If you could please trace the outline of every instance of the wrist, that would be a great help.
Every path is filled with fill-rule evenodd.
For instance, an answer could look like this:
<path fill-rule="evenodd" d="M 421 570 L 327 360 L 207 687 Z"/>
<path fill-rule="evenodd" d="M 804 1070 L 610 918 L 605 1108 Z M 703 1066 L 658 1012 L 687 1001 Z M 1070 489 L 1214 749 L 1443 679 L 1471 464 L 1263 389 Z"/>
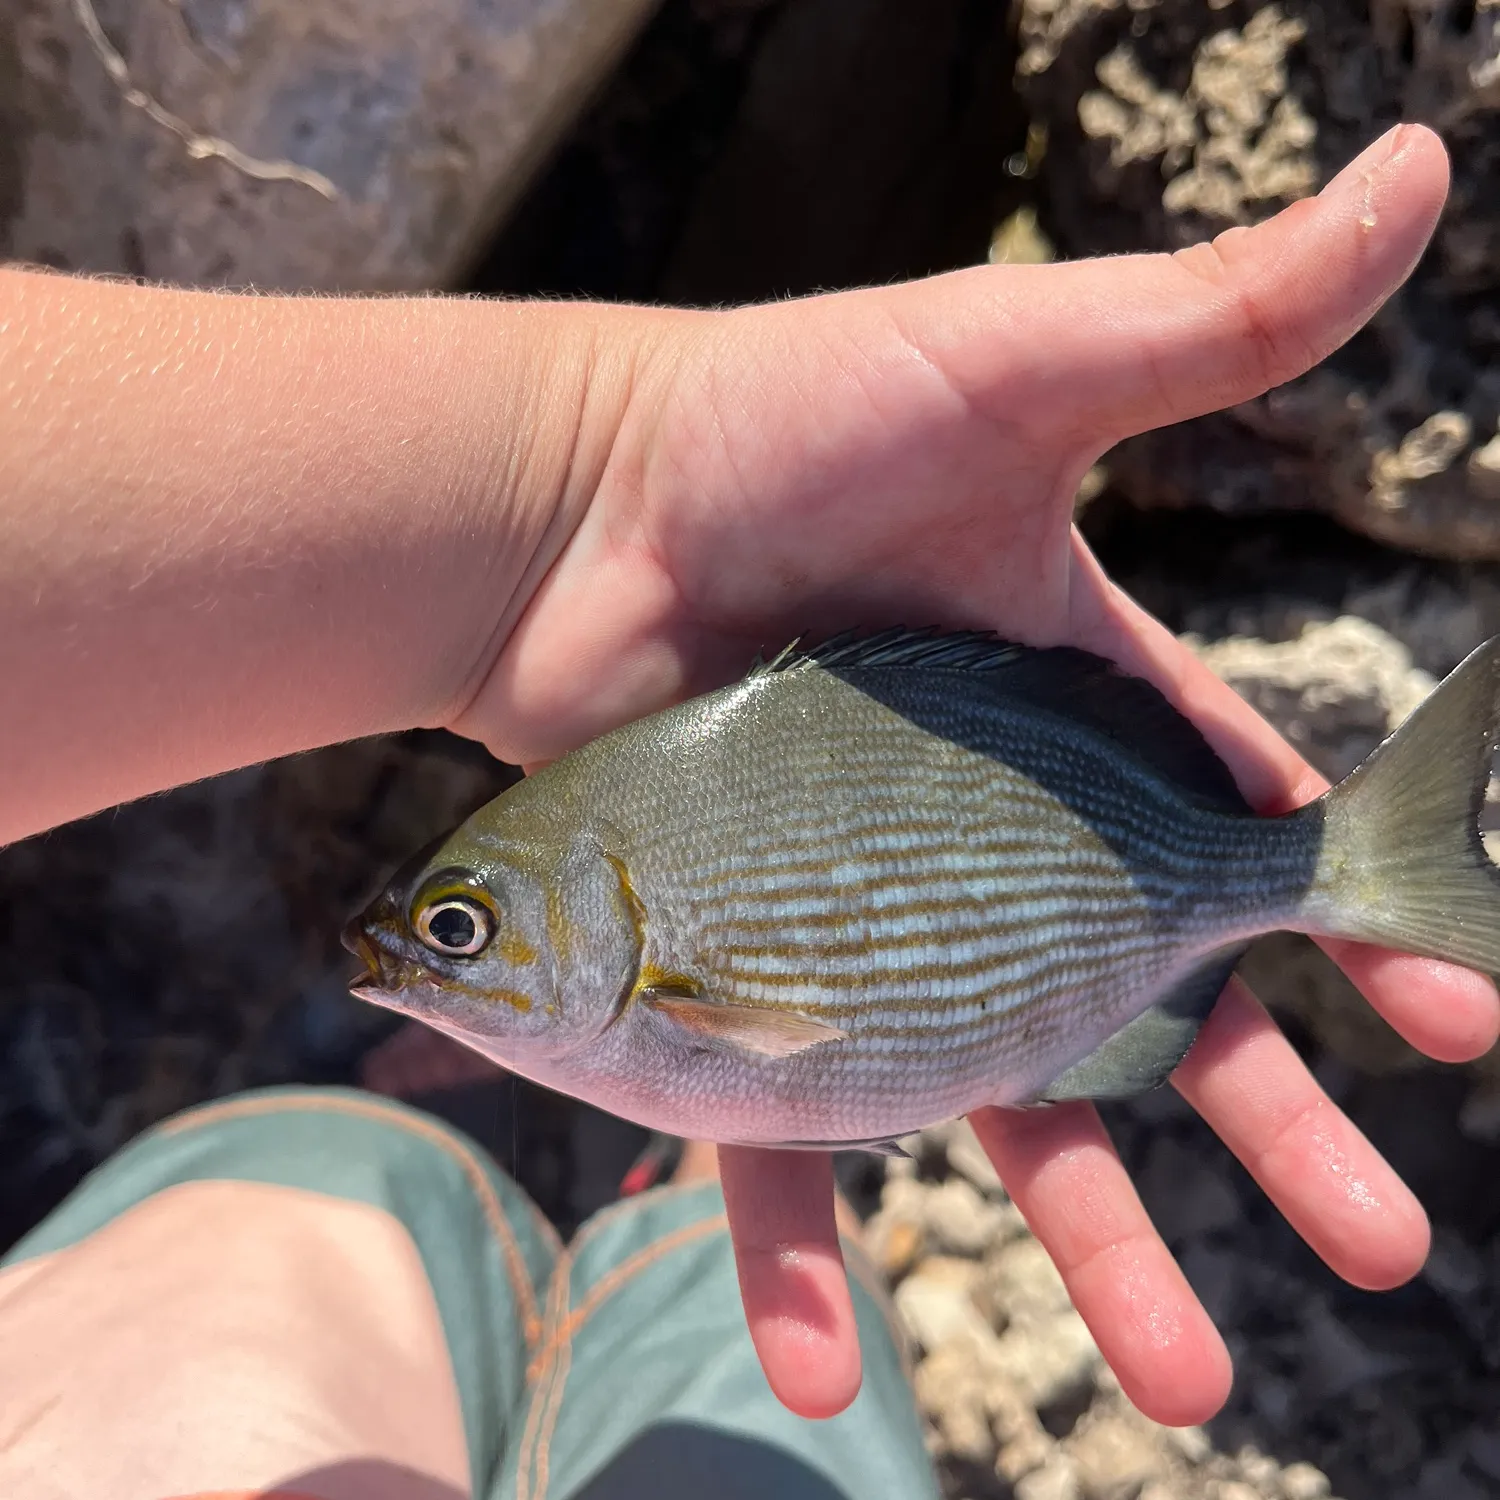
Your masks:
<path fill-rule="evenodd" d="M 11 502 L 0 511 L 0 749 L 18 799 L 0 798 L 0 842 L 187 780 L 335 741 L 454 718 L 586 504 L 629 395 L 637 314 L 610 309 L 430 299 L 236 298 L 0 270 L 0 490 Z"/>

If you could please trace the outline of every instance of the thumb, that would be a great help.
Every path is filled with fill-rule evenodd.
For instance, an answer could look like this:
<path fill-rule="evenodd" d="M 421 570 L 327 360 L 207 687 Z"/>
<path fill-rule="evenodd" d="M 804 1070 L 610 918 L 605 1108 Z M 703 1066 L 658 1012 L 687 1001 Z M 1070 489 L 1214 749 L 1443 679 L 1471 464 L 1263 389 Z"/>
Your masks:
<path fill-rule="evenodd" d="M 966 397 L 999 423 L 1023 411 L 1100 451 L 1122 438 L 1246 401 L 1305 372 L 1355 333 L 1409 274 L 1428 243 L 1447 193 L 1449 163 L 1439 138 L 1425 127 L 1403 124 L 1380 137 L 1321 191 L 1255 227 L 1230 229 L 1213 240 L 1174 253 L 1111 257 L 1047 266 L 975 268 L 949 278 L 957 295 L 913 309 L 908 330 Z"/>

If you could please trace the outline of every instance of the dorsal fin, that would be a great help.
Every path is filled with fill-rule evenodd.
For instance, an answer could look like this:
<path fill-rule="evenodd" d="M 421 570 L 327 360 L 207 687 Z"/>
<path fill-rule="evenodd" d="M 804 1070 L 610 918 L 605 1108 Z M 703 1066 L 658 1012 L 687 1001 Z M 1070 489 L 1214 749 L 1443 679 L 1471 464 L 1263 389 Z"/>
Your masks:
<path fill-rule="evenodd" d="M 816 647 L 793 642 L 768 663 L 757 663 L 752 676 L 816 668 L 834 672 L 857 686 L 860 673 L 896 670 L 969 673 L 981 676 L 990 690 L 1024 700 L 1106 736 L 1177 784 L 1226 811 L 1251 812 L 1228 769 L 1197 729 L 1149 682 L 1126 674 L 1113 662 L 1075 647 L 1029 647 L 981 631 L 914 630 L 901 627 L 875 632 L 845 632 Z"/>
<path fill-rule="evenodd" d="M 804 646 L 800 638 L 793 641 L 769 661 L 756 660 L 749 675 L 758 676 L 816 666 L 828 669 L 917 668 L 983 672 L 995 671 L 1028 649 L 984 631 L 943 631 L 935 628 L 913 629 L 902 626 L 877 631 L 845 631 L 816 646 Z"/>

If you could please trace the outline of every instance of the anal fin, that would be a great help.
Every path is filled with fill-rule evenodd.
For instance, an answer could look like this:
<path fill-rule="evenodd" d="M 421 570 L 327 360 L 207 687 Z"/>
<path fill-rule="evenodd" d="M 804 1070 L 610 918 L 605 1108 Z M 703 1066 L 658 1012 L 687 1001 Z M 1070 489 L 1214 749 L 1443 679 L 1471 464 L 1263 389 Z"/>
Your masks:
<path fill-rule="evenodd" d="M 1036 1094 L 1034 1102 L 1057 1103 L 1073 1100 L 1122 1100 L 1146 1093 L 1164 1084 L 1192 1047 L 1202 1024 L 1218 1000 L 1248 945 L 1237 945 L 1233 950 L 1216 953 L 1185 977 L 1162 998 Z"/>
<path fill-rule="evenodd" d="M 763 1149 L 841 1152 L 846 1151 L 860 1151 L 883 1157 L 910 1159 L 910 1154 L 893 1138 L 872 1138 L 864 1140 L 814 1141 L 803 1140 L 762 1143 Z"/>

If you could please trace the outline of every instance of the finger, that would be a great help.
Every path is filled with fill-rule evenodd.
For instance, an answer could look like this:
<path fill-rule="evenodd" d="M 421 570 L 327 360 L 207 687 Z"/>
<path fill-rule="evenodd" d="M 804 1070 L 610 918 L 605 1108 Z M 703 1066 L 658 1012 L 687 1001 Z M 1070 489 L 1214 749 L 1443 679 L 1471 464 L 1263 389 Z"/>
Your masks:
<path fill-rule="evenodd" d="M 1306 371 L 1350 337 L 1410 273 L 1432 233 L 1448 189 L 1448 163 L 1441 141 L 1423 126 L 1400 126 L 1380 138 L 1313 198 L 1301 201 L 1258 226 L 1230 229 L 1214 240 L 1176 253 L 1088 259 L 1060 265 L 987 268 L 957 273 L 953 284 L 964 289 L 946 305 L 911 301 L 907 325 L 919 346 L 978 408 L 1004 424 L 1019 410 L 1058 426 L 1099 453 L 1121 438 L 1250 399 Z M 987 306 L 975 291 L 986 286 Z"/>
<path fill-rule="evenodd" d="M 719 1147 L 720 1167 L 745 1311 L 753 1343 L 772 1390 L 787 1408 L 807 1418 L 835 1416 L 852 1402 L 861 1384 L 861 1359 L 852 1303 L 835 1223 L 832 1163 L 828 1153 Z"/>
<path fill-rule="evenodd" d="M 1233 979 L 1172 1081 L 1248 1170 L 1294 1228 L 1335 1272 L 1360 1288 L 1382 1291 L 1406 1282 L 1421 1268 L 1430 1246 L 1430 1229 L 1421 1205 L 1365 1137 L 1321 1089 L 1273 1021 L 1242 983 Z"/>
<path fill-rule="evenodd" d="M 1128 1396 L 1147 1416 L 1169 1425 L 1195 1424 L 1211 1417 L 1228 1397 L 1232 1374 L 1226 1347 L 1147 1215 L 1092 1106 L 1070 1104 L 1032 1111 L 982 1109 L 970 1121 L 1020 1211 L 1056 1264 L 1073 1301 Z"/>
<path fill-rule="evenodd" d="M 1073 631 L 1077 642 L 1117 662 L 1124 670 L 1153 682 L 1200 730 L 1229 767 L 1250 805 L 1267 814 L 1281 813 L 1315 799 L 1329 786 L 1260 715 L 1156 620 L 1108 580 L 1080 538 L 1074 537 Z M 1348 940 L 1318 938 L 1318 942 L 1391 1026 L 1422 1053 L 1445 1062 L 1463 1062 L 1487 1053 L 1500 1035 L 1500 998 L 1489 978 L 1442 961 L 1397 954 Z"/>

